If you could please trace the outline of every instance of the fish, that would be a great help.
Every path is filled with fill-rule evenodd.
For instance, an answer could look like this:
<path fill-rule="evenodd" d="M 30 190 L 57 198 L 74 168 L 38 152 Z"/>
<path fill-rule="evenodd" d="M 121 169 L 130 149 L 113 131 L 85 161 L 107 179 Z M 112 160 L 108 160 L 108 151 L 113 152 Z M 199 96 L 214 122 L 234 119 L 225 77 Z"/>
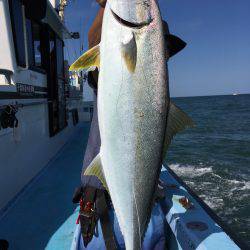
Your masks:
<path fill-rule="evenodd" d="M 173 50 L 174 54 L 168 51 L 168 38 L 164 32 L 162 19 L 158 4 L 155 0 L 108 0 L 106 5 L 103 19 L 101 39 L 100 44 L 87 51 L 71 65 L 70 70 L 75 71 L 96 66 L 99 70 L 97 106 L 98 104 L 98 117 L 101 141 L 100 152 L 93 160 L 84 173 L 86 175 L 94 175 L 98 177 L 110 195 L 127 250 L 136 250 L 141 249 L 143 240 L 151 214 L 154 203 L 154 196 L 157 190 L 159 177 L 164 157 L 174 135 L 185 128 L 193 126 L 193 121 L 180 109 L 170 101 L 167 61 L 171 55 L 175 54 L 178 49 Z"/>

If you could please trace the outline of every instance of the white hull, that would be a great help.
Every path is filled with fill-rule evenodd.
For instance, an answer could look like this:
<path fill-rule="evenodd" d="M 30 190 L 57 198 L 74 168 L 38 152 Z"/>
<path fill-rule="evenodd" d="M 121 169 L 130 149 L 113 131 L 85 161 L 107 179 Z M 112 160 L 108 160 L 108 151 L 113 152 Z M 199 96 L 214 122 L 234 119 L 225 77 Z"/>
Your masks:
<path fill-rule="evenodd" d="M 18 107 L 16 115 L 19 123 L 17 128 L 4 128 L 0 129 L 0 210 L 6 206 L 46 165 L 67 141 L 76 128 L 77 118 L 77 109 L 80 122 L 83 118 L 83 107 L 82 94 L 80 90 L 71 95 L 69 83 L 68 68 L 63 53 L 63 40 L 71 38 L 71 34 L 66 28 L 54 8 L 60 1 L 44 1 L 42 5 L 28 4 L 21 0 L 13 1 L 0 1 L 0 27 L 1 31 L 0 44 L 0 128 L 3 121 L 1 114 L 9 104 Z M 73 125 L 73 114 L 75 119 Z M 38 13 L 39 17 L 33 14 Z"/>
<path fill-rule="evenodd" d="M 69 115 L 68 126 L 52 138 L 49 136 L 48 117 L 48 106 L 46 103 L 39 105 L 20 108 L 17 114 L 17 117 L 19 121 L 19 125 L 17 129 L 13 129 L 9 128 L 0 130 L 0 205 L 0 209 L 7 205 L 29 181 L 39 173 L 67 141 L 77 126 L 73 126 L 72 116 Z M 80 112 L 79 114 L 81 120 Z"/>

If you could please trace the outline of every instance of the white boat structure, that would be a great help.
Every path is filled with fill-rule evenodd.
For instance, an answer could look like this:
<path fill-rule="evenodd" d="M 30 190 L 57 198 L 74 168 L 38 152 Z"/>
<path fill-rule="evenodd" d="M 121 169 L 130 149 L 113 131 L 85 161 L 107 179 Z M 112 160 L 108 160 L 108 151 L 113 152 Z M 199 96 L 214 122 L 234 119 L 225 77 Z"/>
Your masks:
<path fill-rule="evenodd" d="M 83 103 L 81 90 L 72 92 L 69 84 L 68 67 L 64 57 L 64 39 L 78 38 L 78 34 L 68 31 L 64 24 L 63 15 L 67 1 L 39 0 L 2 0 L 0 4 L 0 27 L 1 31 L 0 44 L 0 143 L 0 210 L 4 208 L 43 168 L 67 141 L 77 126 L 78 121 L 82 119 Z"/>

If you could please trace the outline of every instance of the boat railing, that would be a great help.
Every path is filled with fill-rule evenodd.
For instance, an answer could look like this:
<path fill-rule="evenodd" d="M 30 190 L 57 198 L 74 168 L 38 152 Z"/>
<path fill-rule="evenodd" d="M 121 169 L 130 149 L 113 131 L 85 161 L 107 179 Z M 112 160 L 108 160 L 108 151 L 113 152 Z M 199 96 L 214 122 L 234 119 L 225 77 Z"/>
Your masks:
<path fill-rule="evenodd" d="M 8 104 L 0 105 L 0 112 L 6 108 L 6 107 L 11 106 L 17 109 L 26 107 L 35 106 L 39 105 L 52 103 L 54 101 L 48 100 L 50 101 L 46 100 L 43 100 L 45 101 L 37 101 L 21 103 L 17 102 Z M 75 100 L 82 100 L 82 96 L 77 96 L 79 97 L 74 97 L 68 98 L 68 101 Z"/>
<path fill-rule="evenodd" d="M 4 110 L 6 107 L 11 106 L 15 108 L 16 109 L 27 107 L 40 105 L 44 104 L 48 104 L 49 102 L 53 102 L 51 101 L 46 101 L 48 100 L 44 101 L 31 102 L 25 103 L 17 103 L 17 102 L 14 104 L 12 104 L 0 105 L 0 111 Z"/>

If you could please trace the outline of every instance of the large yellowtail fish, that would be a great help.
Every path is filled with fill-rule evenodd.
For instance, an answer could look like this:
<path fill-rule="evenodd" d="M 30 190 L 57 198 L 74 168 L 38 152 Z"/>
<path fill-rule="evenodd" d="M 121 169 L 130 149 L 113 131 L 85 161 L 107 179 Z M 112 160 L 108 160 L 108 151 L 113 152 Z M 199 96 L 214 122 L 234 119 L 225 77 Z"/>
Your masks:
<path fill-rule="evenodd" d="M 170 102 L 166 58 L 166 49 L 162 21 L 158 6 L 155 0 L 107 0 L 103 21 L 101 43 L 84 54 L 71 66 L 70 70 L 78 70 L 95 66 L 99 67 L 98 94 L 98 114 L 101 142 L 100 152 L 84 173 L 88 175 L 96 175 L 102 182 L 110 194 L 124 239 L 127 250 L 139 250 L 141 245 L 150 217 L 163 159 L 168 146 L 173 136 L 179 131 L 192 124 L 191 119 L 182 111 Z"/>

